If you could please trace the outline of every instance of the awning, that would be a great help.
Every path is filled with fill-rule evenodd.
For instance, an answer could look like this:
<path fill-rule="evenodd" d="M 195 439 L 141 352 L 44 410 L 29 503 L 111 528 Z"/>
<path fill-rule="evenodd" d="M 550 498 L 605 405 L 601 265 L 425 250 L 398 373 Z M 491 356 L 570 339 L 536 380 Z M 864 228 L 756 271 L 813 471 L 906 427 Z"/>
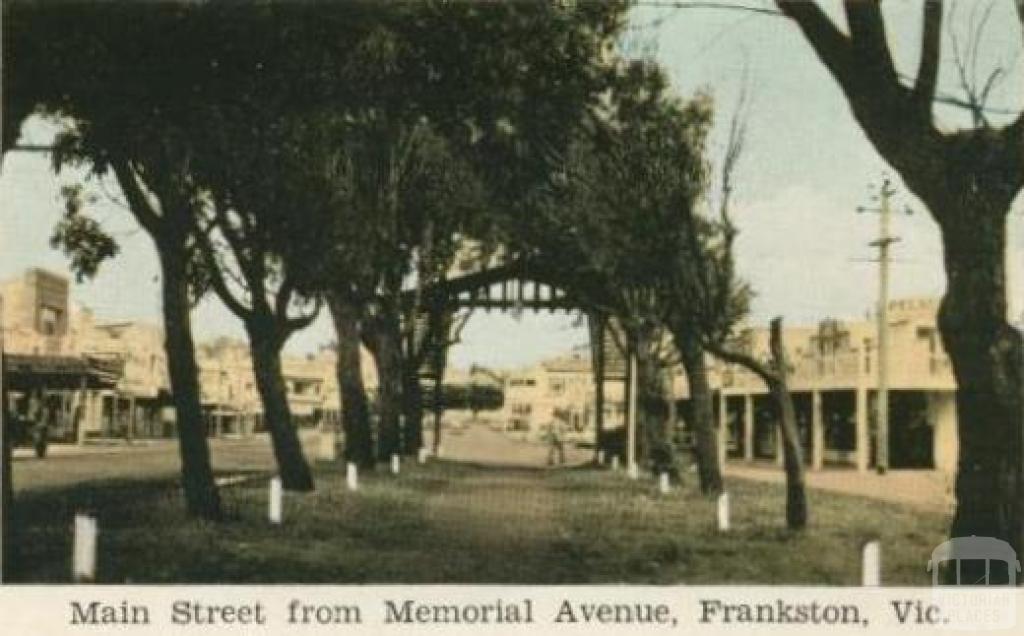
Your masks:
<path fill-rule="evenodd" d="M 88 356 L 77 357 L 65 356 L 5 354 L 3 358 L 4 387 L 11 390 L 48 389 L 54 390 L 114 388 L 122 374 L 122 365 L 118 360 L 104 359 Z"/>

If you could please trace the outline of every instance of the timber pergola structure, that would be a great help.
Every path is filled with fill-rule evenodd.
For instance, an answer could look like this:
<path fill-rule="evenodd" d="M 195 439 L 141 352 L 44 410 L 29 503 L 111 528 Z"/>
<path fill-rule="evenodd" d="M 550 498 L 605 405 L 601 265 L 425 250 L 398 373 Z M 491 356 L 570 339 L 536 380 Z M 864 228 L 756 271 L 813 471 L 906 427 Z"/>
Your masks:
<path fill-rule="evenodd" d="M 427 324 L 443 324 L 450 327 L 450 315 L 461 309 L 476 309 L 520 312 L 530 310 L 536 312 L 579 311 L 587 315 L 590 338 L 591 359 L 595 382 L 595 461 L 602 457 L 602 439 L 604 427 L 604 388 L 609 346 L 614 346 L 614 338 L 607 338 L 609 318 L 603 291 L 595 286 L 583 288 L 538 259 L 519 257 L 507 262 L 453 278 L 442 280 L 417 290 L 409 290 L 402 296 L 405 304 L 416 303 L 420 309 L 416 333 L 428 330 Z M 443 408 L 441 390 L 447 358 L 447 341 L 436 341 L 432 345 L 428 363 L 419 376 L 431 384 L 435 452 L 440 438 L 440 425 Z M 625 423 L 627 435 L 627 465 L 632 473 L 636 471 L 636 381 L 635 356 L 629 351 L 629 361 L 625 373 L 627 410 Z"/>

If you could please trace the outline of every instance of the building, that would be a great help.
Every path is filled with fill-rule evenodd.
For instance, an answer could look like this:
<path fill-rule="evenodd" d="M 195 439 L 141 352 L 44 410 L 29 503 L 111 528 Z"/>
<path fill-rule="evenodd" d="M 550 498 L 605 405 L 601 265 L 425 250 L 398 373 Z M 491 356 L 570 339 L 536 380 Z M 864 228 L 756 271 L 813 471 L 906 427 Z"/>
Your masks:
<path fill-rule="evenodd" d="M 10 414 L 19 418 L 45 422 L 49 437 L 65 441 L 84 440 L 87 419 L 98 420 L 102 403 L 99 394 L 113 386 L 112 382 L 93 382 L 89 370 L 89 361 L 72 349 L 67 278 L 34 267 L 18 277 L 0 283 L 0 319 L 6 367 L 19 380 L 6 387 Z"/>
<path fill-rule="evenodd" d="M 785 327 L 783 340 L 791 370 L 789 380 L 805 457 L 811 468 L 844 467 L 865 470 L 875 466 L 877 377 L 876 323 L 870 319 L 844 321 L 825 320 L 814 326 Z M 896 299 L 889 304 L 890 353 L 889 390 L 889 467 L 955 470 L 957 455 L 955 395 L 956 384 L 936 326 L 937 299 Z M 511 372 L 505 386 L 505 414 L 507 428 L 533 437 L 559 415 L 578 436 L 592 440 L 596 417 L 595 380 L 589 357 L 575 353 Z M 775 404 L 761 378 L 743 368 L 707 358 L 723 460 L 782 462 Z M 626 363 L 615 337 L 605 339 L 604 429 L 612 434 L 625 425 Z M 672 394 L 681 439 L 688 440 L 689 388 L 684 371 L 678 366 L 670 371 Z M 753 327 L 742 330 L 733 345 L 762 360 L 770 359 L 768 328 Z"/>
<path fill-rule="evenodd" d="M 214 437 L 247 435 L 263 429 L 263 411 L 254 376 L 248 344 L 240 340 L 224 337 L 196 345 L 196 353 L 202 406 L 208 435 Z"/>
<path fill-rule="evenodd" d="M 175 422 L 162 327 L 138 321 L 100 322 L 88 309 L 71 306 L 67 278 L 35 268 L 14 279 L 0 283 L 0 319 L 3 329 L 4 352 L 21 356 L 19 372 L 23 377 L 31 368 L 64 370 L 65 377 L 74 369 L 89 369 L 102 362 L 103 369 L 116 368 L 116 382 L 85 382 L 79 387 L 49 385 L 33 392 L 13 391 L 11 405 L 21 416 L 36 418 L 44 404 L 51 438 L 82 443 L 90 439 L 116 438 L 127 439 L 175 436 Z M 196 353 L 202 407 L 209 436 L 245 436 L 264 430 L 263 411 L 254 376 L 248 343 L 237 339 L 221 338 L 197 344 Z M 336 354 L 328 347 L 307 356 L 283 355 L 282 368 L 290 406 L 297 425 L 338 424 L 340 400 L 335 368 Z M 363 349 L 363 376 L 369 390 L 378 384 L 369 354 Z"/>
<path fill-rule="evenodd" d="M 162 330 L 155 326 L 135 321 L 97 324 L 88 310 L 75 311 L 73 338 L 68 348 L 72 353 L 116 362 L 121 373 L 115 389 L 101 391 L 94 398 L 100 400 L 95 412 L 87 412 L 80 433 L 85 437 L 160 437 L 174 435 L 174 420 Z"/>
<path fill-rule="evenodd" d="M 67 279 L 39 268 L 31 268 L 19 277 L 0 283 L 0 295 L 3 299 L 4 341 L 6 350 L 27 355 L 59 355 L 69 353 L 64 339 L 69 330 L 68 287 Z"/>
<path fill-rule="evenodd" d="M 54 438 L 82 442 L 90 438 L 164 437 L 174 435 L 174 418 L 161 328 L 139 322 L 100 322 L 88 310 L 69 305 L 67 279 L 40 269 L 30 269 L 18 278 L 0 283 L 0 308 L 5 352 L 38 359 L 40 369 L 91 369 L 96 361 L 117 369 L 116 383 L 86 381 L 78 388 L 24 390 L 12 392 L 12 407 L 22 415 L 45 404 Z M 787 326 L 784 336 L 798 427 L 808 463 L 813 468 L 832 466 L 867 470 L 875 464 L 877 379 L 876 326 L 874 320 L 824 320 L 814 326 Z M 936 327 L 937 299 L 899 299 L 890 302 L 889 467 L 954 470 L 957 458 L 955 380 Z M 577 351 L 508 373 L 503 377 L 505 430 L 537 440 L 554 424 L 571 438 L 592 441 L 597 419 L 595 380 L 590 355 Z M 745 369 L 708 358 L 709 381 L 713 390 L 723 460 L 782 462 L 775 405 L 763 381 Z M 248 435 L 266 427 L 247 342 L 222 338 L 196 346 L 202 402 L 209 435 Z M 282 365 L 289 403 L 298 426 L 337 424 L 341 400 L 336 379 L 334 351 L 325 348 L 310 356 L 283 356 Z M 626 365 L 616 337 L 605 338 L 604 427 L 612 434 L 626 423 Z M 677 425 L 686 440 L 689 388 L 681 368 L 670 371 Z M 768 359 L 768 328 L 750 327 L 731 344 L 760 359 Z M 372 358 L 362 349 L 364 382 L 371 391 L 377 384 Z M 31 360 L 22 360 L 20 369 L 32 370 Z"/>
<path fill-rule="evenodd" d="M 540 439 L 553 424 L 569 439 L 591 440 L 593 436 L 595 401 L 595 391 L 591 358 L 582 352 L 575 351 L 569 354 L 548 359 L 537 364 L 515 370 L 507 374 L 504 384 L 504 400 L 502 415 L 506 423 L 506 430 L 520 433 L 525 439 Z M 618 417 L 620 426 L 624 410 L 620 383 L 607 383 L 605 404 L 606 418 Z"/>
<path fill-rule="evenodd" d="M 875 462 L 877 375 L 876 325 L 872 320 L 846 321 L 825 320 L 814 328 L 785 329 L 784 338 L 792 371 L 789 380 L 797 412 L 797 425 L 809 464 L 816 468 L 829 465 L 869 469 Z M 957 451 L 955 398 L 956 386 L 947 354 L 943 351 L 936 323 L 937 299 L 903 299 L 889 302 L 890 348 L 889 389 L 889 466 L 893 468 L 933 468 L 949 471 L 955 470 Z M 736 459 L 781 461 L 780 441 L 775 424 L 774 405 L 762 381 L 746 371 L 730 365 L 716 366 L 719 420 L 725 426 L 726 454 Z M 751 329 L 744 332 L 745 348 L 756 356 L 767 357 L 767 329 Z"/>
<path fill-rule="evenodd" d="M 291 413 L 299 425 L 312 426 L 322 423 L 332 425 L 340 424 L 341 397 L 337 380 L 336 365 L 337 355 L 329 348 L 322 348 L 318 353 L 304 356 L 284 355 L 282 365 Z M 376 386 L 375 378 L 371 383 L 367 381 L 364 364 L 364 384 L 369 387 Z"/>

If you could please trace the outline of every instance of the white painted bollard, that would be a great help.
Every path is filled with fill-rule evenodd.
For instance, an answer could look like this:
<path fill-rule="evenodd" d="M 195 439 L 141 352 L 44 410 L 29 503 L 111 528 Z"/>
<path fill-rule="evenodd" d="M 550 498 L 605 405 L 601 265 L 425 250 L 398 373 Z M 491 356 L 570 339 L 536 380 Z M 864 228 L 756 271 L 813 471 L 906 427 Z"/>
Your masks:
<path fill-rule="evenodd" d="M 358 472 L 356 464 L 349 462 L 347 464 L 346 481 L 348 490 L 355 491 L 358 489 Z"/>
<path fill-rule="evenodd" d="M 397 475 L 400 471 L 400 456 L 397 454 L 392 454 L 390 464 L 391 473 Z"/>
<path fill-rule="evenodd" d="M 613 455 L 612 458 L 611 464 L 611 468 L 614 472 L 619 470 L 619 458 L 617 455 Z"/>
<path fill-rule="evenodd" d="M 667 472 L 661 472 L 659 475 L 659 492 L 663 495 L 669 494 L 670 488 L 669 476 Z"/>
<path fill-rule="evenodd" d="M 597 455 L 597 464 L 600 466 L 604 466 L 606 458 L 605 457 L 605 452 L 602 448 L 602 450 L 598 450 Z"/>
<path fill-rule="evenodd" d="M 717 527 L 720 532 L 727 532 L 730 528 L 730 520 L 729 497 L 728 492 L 722 492 L 717 499 Z"/>
<path fill-rule="evenodd" d="M 418 464 L 424 464 L 426 463 L 429 451 L 426 447 L 420 447 L 418 451 Z"/>
<path fill-rule="evenodd" d="M 283 502 L 282 484 L 280 478 L 275 477 L 270 480 L 269 491 L 269 497 L 268 518 L 271 524 L 279 524 L 282 522 Z"/>
<path fill-rule="evenodd" d="M 873 587 L 878 587 L 881 583 L 881 553 L 880 542 L 876 540 L 872 540 L 867 542 L 863 547 L 862 552 L 862 586 Z"/>
<path fill-rule="evenodd" d="M 630 479 L 635 480 L 639 479 L 639 469 L 638 465 L 634 462 L 628 466 L 628 475 Z"/>
<path fill-rule="evenodd" d="M 95 580 L 98 527 L 96 518 L 90 515 L 80 513 L 75 515 L 74 522 L 73 556 L 72 577 L 75 582 L 90 582 Z"/>

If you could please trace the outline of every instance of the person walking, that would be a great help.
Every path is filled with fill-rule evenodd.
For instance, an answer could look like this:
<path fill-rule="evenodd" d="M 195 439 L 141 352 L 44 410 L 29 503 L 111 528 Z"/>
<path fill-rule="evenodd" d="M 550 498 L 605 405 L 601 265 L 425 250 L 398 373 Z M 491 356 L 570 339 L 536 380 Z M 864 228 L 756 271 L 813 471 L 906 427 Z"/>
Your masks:
<path fill-rule="evenodd" d="M 549 448 L 547 462 L 549 466 L 555 465 L 557 459 L 557 465 L 563 465 L 565 462 L 565 456 L 564 443 L 562 439 L 561 433 L 557 424 L 552 422 L 547 425 Z"/>

